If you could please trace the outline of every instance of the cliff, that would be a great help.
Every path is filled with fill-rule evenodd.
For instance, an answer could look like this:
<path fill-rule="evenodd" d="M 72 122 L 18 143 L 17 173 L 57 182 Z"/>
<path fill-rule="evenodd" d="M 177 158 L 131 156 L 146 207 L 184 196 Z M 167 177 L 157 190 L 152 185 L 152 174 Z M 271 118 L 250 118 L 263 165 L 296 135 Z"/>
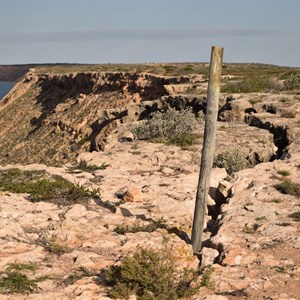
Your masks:
<path fill-rule="evenodd" d="M 135 122 L 144 119 L 157 110 L 173 107 L 180 109 L 191 107 L 197 115 L 200 111 L 205 112 L 206 100 L 205 94 L 207 81 L 205 75 L 163 76 L 146 73 L 124 72 L 94 72 L 90 71 L 61 74 L 50 72 L 43 72 L 39 69 L 32 69 L 0 103 L 0 164 L 17 163 L 42 163 L 58 165 L 69 162 L 74 162 L 80 153 L 88 151 L 102 151 L 110 140 L 115 138 L 114 132 L 120 125 Z M 241 142 L 242 150 L 249 155 L 249 161 L 256 162 L 267 161 L 275 157 L 278 147 L 278 155 L 282 155 L 284 149 L 293 139 L 287 137 L 287 131 L 279 126 L 268 128 L 261 125 L 260 119 L 253 121 L 257 117 L 251 114 L 257 111 L 251 97 L 265 97 L 255 94 L 248 94 L 240 99 L 224 94 L 220 100 L 219 120 L 221 121 L 217 139 L 218 144 L 217 153 L 233 147 L 237 140 Z M 238 130 L 234 130 L 224 122 L 238 122 Z M 202 144 L 202 128 L 198 128 L 198 144 Z M 252 125 L 269 130 L 260 130 L 246 125 L 245 120 Z M 267 111 L 261 106 L 260 112 Z M 280 102 L 278 107 L 286 104 Z M 256 143 L 259 139 L 264 143 Z M 281 134 L 282 138 L 278 139 Z"/>
<path fill-rule="evenodd" d="M 164 77 L 148 74 L 96 72 L 76 73 L 63 75 L 49 74 L 38 74 L 33 71 L 28 73 L 3 100 L 0 105 L 0 162 L 44 162 L 51 163 L 72 160 L 80 152 L 84 151 L 103 150 L 106 142 L 107 137 L 119 124 L 140 119 L 142 114 L 149 115 L 153 101 L 169 94 L 167 87 L 191 82 L 188 77 Z M 144 102 L 149 104 L 143 106 Z"/>

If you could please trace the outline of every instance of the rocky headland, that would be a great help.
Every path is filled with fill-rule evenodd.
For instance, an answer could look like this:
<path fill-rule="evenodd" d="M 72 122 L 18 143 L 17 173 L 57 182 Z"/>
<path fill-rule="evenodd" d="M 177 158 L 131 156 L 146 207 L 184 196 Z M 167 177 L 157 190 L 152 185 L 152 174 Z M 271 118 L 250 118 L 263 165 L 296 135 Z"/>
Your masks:
<path fill-rule="evenodd" d="M 172 109 L 181 110 L 189 108 L 197 115 L 205 114 L 207 78 L 205 74 L 161 75 L 143 72 L 127 72 L 91 71 L 62 74 L 31 69 L 0 104 L 0 273 L 0 299 L 110 299 L 102 271 L 113 265 L 120 265 L 123 259 L 141 247 L 171 253 L 174 265 L 178 273 L 188 267 L 198 271 L 196 280 L 197 291 L 187 299 L 262 299 L 285 300 L 300 299 L 299 285 L 300 281 L 300 176 L 300 136 L 299 121 L 300 99 L 297 90 L 283 89 L 284 81 L 275 71 L 276 89 L 257 92 L 223 92 L 220 100 L 216 151 L 215 155 L 239 152 L 247 159 L 247 164 L 234 173 L 223 167 L 213 167 L 202 253 L 199 257 L 193 255 L 190 243 L 192 221 L 203 137 L 204 122 L 196 123 L 194 144 L 183 147 L 137 139 L 132 132 L 132 128 L 157 111 Z M 76 203 L 68 202 L 62 192 L 52 197 L 37 198 L 17 185 L 16 177 L 20 178 L 22 187 L 29 181 L 55 179 L 74 184 L 80 197 Z M 8 278 L 14 269 L 36 283 L 29 294 L 11 293 L 12 288 L 4 288 L 3 278 Z M 232 76 L 224 74 L 224 84 L 238 82 L 237 71 Z"/>

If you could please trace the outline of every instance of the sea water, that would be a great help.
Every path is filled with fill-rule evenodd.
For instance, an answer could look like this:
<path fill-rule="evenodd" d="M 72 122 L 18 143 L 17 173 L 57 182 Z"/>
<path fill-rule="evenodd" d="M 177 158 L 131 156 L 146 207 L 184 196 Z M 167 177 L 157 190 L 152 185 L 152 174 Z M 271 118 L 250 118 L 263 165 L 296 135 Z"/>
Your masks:
<path fill-rule="evenodd" d="M 0 100 L 6 96 L 10 90 L 14 87 L 15 83 L 13 82 L 8 82 L 0 81 Z"/>

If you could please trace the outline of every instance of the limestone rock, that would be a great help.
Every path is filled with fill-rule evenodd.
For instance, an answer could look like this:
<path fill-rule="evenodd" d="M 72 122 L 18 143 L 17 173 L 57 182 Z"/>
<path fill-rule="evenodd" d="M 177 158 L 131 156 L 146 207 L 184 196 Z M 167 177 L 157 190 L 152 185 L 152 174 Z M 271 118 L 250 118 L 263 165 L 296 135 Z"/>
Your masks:
<path fill-rule="evenodd" d="M 126 202 L 140 202 L 142 201 L 141 192 L 139 189 L 133 187 L 129 187 L 125 193 L 124 194 L 122 199 Z"/>
<path fill-rule="evenodd" d="M 224 180 L 220 181 L 218 186 L 218 190 L 225 199 L 231 196 L 231 191 L 232 183 L 231 183 L 227 181 Z"/>
<path fill-rule="evenodd" d="M 201 264 L 201 268 L 204 269 L 206 267 L 215 263 L 216 259 L 219 255 L 219 252 L 217 250 L 210 248 L 203 247 L 201 251 L 202 257 Z"/>

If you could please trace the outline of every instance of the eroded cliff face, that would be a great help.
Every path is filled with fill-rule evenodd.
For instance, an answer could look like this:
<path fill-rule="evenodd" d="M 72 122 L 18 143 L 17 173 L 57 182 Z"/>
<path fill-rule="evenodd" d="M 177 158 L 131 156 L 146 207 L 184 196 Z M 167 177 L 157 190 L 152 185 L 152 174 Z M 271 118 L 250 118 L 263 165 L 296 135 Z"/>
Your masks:
<path fill-rule="evenodd" d="M 5 165 L 11 163 L 40 163 L 60 165 L 69 162 L 74 162 L 81 152 L 102 151 L 111 140 L 116 138 L 113 134 L 120 125 L 137 121 L 147 118 L 150 114 L 158 110 L 173 107 L 180 109 L 192 107 L 194 112 L 205 111 L 206 105 L 205 87 L 207 83 L 204 77 L 200 75 L 195 75 L 176 77 L 167 77 L 144 73 L 139 74 L 131 72 L 93 72 L 61 74 L 40 73 L 35 70 L 31 70 L 0 103 L 0 164 Z M 294 128 L 298 118 L 287 118 L 282 116 L 299 109 L 299 104 L 290 97 L 290 103 L 280 101 L 282 96 L 262 94 L 237 94 L 233 96 L 223 94 L 220 100 L 219 124 L 216 153 L 237 148 L 247 154 L 252 164 L 268 161 L 284 154 L 287 148 L 294 140 Z M 203 127 L 197 129 L 199 137 L 198 144 L 202 145 Z"/>
<path fill-rule="evenodd" d="M 186 77 L 162 77 L 149 74 L 93 72 L 85 73 L 76 73 L 64 75 L 36 74 L 30 71 L 25 77 L 3 101 L 0 107 L 0 137 L 1 163 L 14 162 L 46 162 L 51 163 L 71 160 L 81 151 L 103 150 L 106 143 L 106 139 L 110 132 L 120 124 L 125 122 L 137 120 L 142 112 L 141 103 L 148 102 L 147 108 L 149 111 L 153 101 L 169 94 L 165 86 L 189 83 L 190 79 Z"/>

